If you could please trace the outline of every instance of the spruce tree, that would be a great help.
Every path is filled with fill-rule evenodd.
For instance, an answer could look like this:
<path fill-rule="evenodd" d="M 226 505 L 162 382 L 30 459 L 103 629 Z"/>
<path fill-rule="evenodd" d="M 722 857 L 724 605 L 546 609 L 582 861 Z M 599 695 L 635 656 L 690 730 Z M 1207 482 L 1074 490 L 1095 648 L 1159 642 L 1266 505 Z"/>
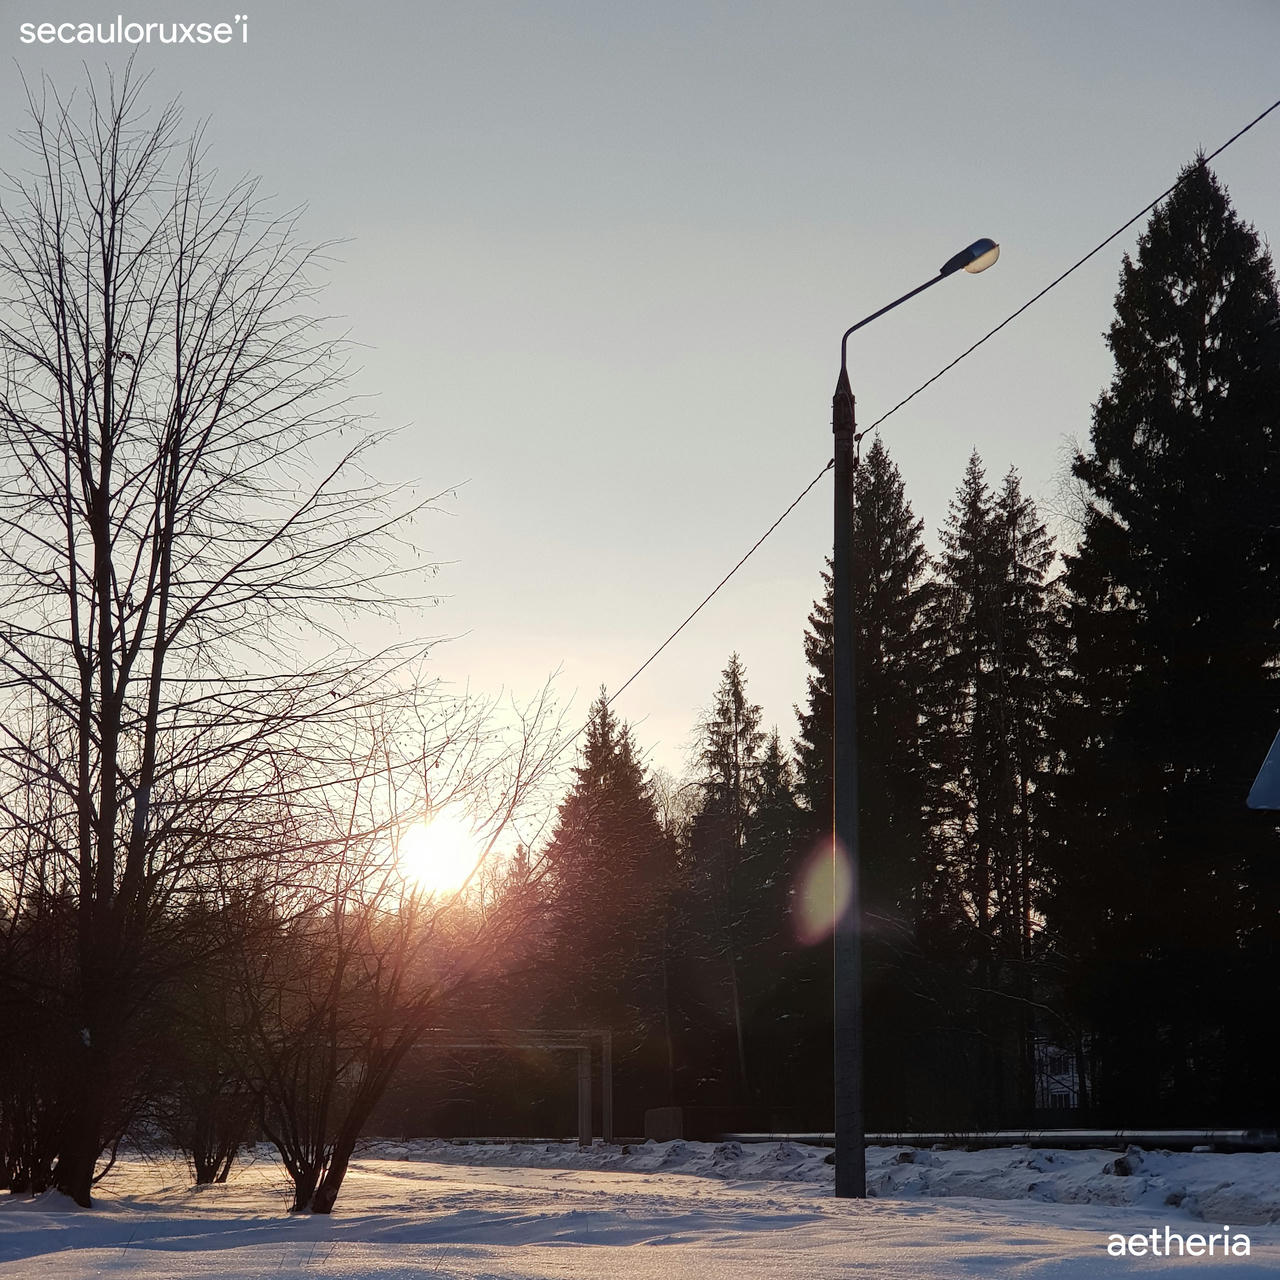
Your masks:
<path fill-rule="evenodd" d="M 755 804 L 746 833 L 746 863 L 751 870 L 756 898 L 749 920 L 751 944 L 745 951 L 744 985 L 748 994 L 747 1037 L 753 1051 L 751 1061 L 753 1093 L 771 1106 L 769 1123 L 803 1127 L 806 1123 L 795 1110 L 796 1094 L 807 1067 L 797 1035 L 797 976 L 804 971 L 803 957 L 793 929 L 792 912 L 799 863 L 808 846 L 808 816 L 797 799 L 794 765 L 775 726 L 767 736 L 759 760 Z"/>
<path fill-rule="evenodd" d="M 731 841 L 738 850 L 745 846 L 747 827 L 756 803 L 764 735 L 760 729 L 761 707 L 750 702 L 747 694 L 745 669 L 738 654 L 734 652 L 725 667 L 710 710 L 703 718 L 700 731 L 699 762 L 703 795 L 703 812 L 724 816 L 729 820 Z"/>
<path fill-rule="evenodd" d="M 1280 720 L 1276 667 L 1280 654 L 1280 309 L 1270 257 L 1256 232 L 1236 215 L 1219 181 L 1201 159 L 1188 167 L 1122 267 L 1115 317 L 1107 336 L 1116 371 L 1094 408 L 1090 447 L 1072 466 L 1088 500 L 1080 546 L 1069 562 L 1074 694 L 1066 727 L 1071 777 L 1063 794 L 1076 825 L 1062 864 L 1052 918 L 1073 956 L 1082 1015 L 1091 1022 L 1100 1077 L 1098 1104 L 1129 1124 L 1195 1115 L 1273 1115 L 1268 1073 L 1277 1053 L 1274 1032 L 1256 1014 L 1274 999 L 1270 960 L 1277 940 L 1277 845 L 1273 824 L 1245 811 L 1244 796 Z"/>
<path fill-rule="evenodd" d="M 920 622 L 928 560 L 922 541 L 922 524 L 912 512 L 900 474 L 883 444 L 877 437 L 856 472 L 852 567 L 856 657 L 862 895 L 868 914 L 883 918 L 899 912 L 915 893 L 920 871 L 923 782 L 920 752 L 920 697 L 926 676 Z M 809 810 L 813 835 L 829 834 L 832 809 L 832 584 L 830 572 L 823 572 L 824 597 L 814 603 L 804 641 L 809 670 L 807 707 L 797 710 L 801 731 L 797 744 L 800 795 Z"/>
<path fill-rule="evenodd" d="M 746 833 L 749 857 L 760 864 L 761 881 L 769 897 L 767 935 L 768 940 L 777 939 L 783 929 L 784 905 L 790 897 L 790 873 L 796 848 L 802 829 L 804 813 L 796 797 L 793 763 L 783 747 L 776 725 L 767 736 L 759 759 L 756 783 L 756 802 Z"/>
<path fill-rule="evenodd" d="M 977 1003 L 960 1022 L 977 1034 L 969 1053 L 983 1123 L 997 1123 L 1012 1104 L 1025 1112 L 1033 1106 L 1033 968 L 1048 856 L 1045 781 L 1053 765 L 1050 725 L 1058 688 L 1061 646 L 1054 586 L 1047 577 L 1054 558 L 1053 545 L 1013 470 L 995 495 L 987 487 L 980 457 L 971 458 L 941 534 L 942 549 L 929 612 L 929 635 L 934 664 L 930 709 L 930 811 L 934 865 L 940 870 L 925 914 L 930 950 L 951 964 L 961 962 Z"/>
<path fill-rule="evenodd" d="M 996 500 L 993 515 L 998 536 L 1000 573 L 995 654 L 996 691 L 995 706 L 1001 743 L 999 797 L 1004 856 L 997 869 L 997 929 L 1006 961 L 1025 967 L 1032 963 L 1038 921 L 1043 911 L 1047 867 L 1056 829 L 1050 805 L 1060 752 L 1052 737 L 1063 689 L 1064 641 L 1059 580 L 1051 576 L 1056 556 L 1053 542 L 1030 499 L 1023 496 L 1017 471 L 1009 470 Z"/>
<path fill-rule="evenodd" d="M 833 734 L 834 714 L 833 691 L 833 584 L 830 559 L 821 572 L 822 595 L 814 602 L 803 638 L 804 655 L 808 667 L 805 707 L 794 707 L 801 731 L 794 745 L 799 768 L 799 793 L 809 817 L 810 834 L 815 836 L 830 831 L 833 811 Z"/>
<path fill-rule="evenodd" d="M 928 677 L 921 620 L 928 560 L 922 542 L 922 525 L 910 508 L 899 471 L 881 441 L 876 439 L 855 474 L 852 585 L 856 655 L 855 668 L 859 749 L 860 877 L 863 905 L 867 1043 L 864 1057 L 868 1114 L 874 1124 L 901 1125 L 905 1117 L 907 1066 L 912 1054 L 916 1010 L 910 1006 L 906 965 L 913 947 L 911 919 L 929 869 L 924 862 L 924 775 L 921 736 L 921 693 Z M 803 642 L 809 666 L 807 706 L 798 709 L 799 794 L 805 805 L 808 830 L 803 855 L 830 840 L 832 814 L 832 583 L 829 571 L 823 575 L 825 594 L 814 606 Z M 825 1065 L 831 1018 L 832 959 L 829 943 L 811 946 L 805 961 L 796 966 L 794 983 L 803 1026 L 800 1036 L 808 1062 Z M 813 1090 L 825 1089 L 824 1072 L 811 1066 Z"/>
<path fill-rule="evenodd" d="M 629 727 L 612 713 L 603 689 L 592 706 L 573 786 L 559 808 L 555 829 L 545 853 L 548 905 L 544 1019 L 560 1026 L 599 1026 L 615 1032 L 620 1086 L 627 1085 L 638 1109 L 641 1097 L 662 1095 L 671 1054 L 670 1013 L 664 979 L 665 916 L 676 885 L 674 848 L 659 824 L 653 794 Z M 638 1127 L 643 1117 L 623 1114 L 618 1121 Z"/>
<path fill-rule="evenodd" d="M 739 1097 L 745 1100 L 751 1091 L 746 1038 L 748 953 L 755 956 L 757 935 L 764 919 L 769 869 L 757 855 L 764 851 L 748 845 L 748 833 L 757 803 L 764 736 L 760 729 L 761 708 L 747 698 L 745 669 L 735 652 L 726 666 L 712 704 L 701 725 L 699 759 L 702 805 L 691 826 L 690 851 L 695 888 L 704 923 L 704 940 L 723 973 L 728 1019 L 733 1031 Z"/>
<path fill-rule="evenodd" d="M 888 923 L 905 914 L 921 875 L 923 781 L 920 728 L 922 683 L 925 675 L 920 618 L 927 558 L 922 539 L 923 523 L 912 514 L 899 471 L 878 437 L 860 466 L 855 485 L 854 567 L 853 600 L 855 615 L 859 749 L 860 838 L 863 900 L 867 911 Z"/>

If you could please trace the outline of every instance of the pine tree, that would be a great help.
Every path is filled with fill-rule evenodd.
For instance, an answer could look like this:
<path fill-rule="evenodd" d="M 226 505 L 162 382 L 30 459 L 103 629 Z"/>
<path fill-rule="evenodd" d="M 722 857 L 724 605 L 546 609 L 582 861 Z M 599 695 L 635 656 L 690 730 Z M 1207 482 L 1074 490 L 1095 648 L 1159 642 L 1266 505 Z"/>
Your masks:
<path fill-rule="evenodd" d="M 1131 1123 L 1190 1114 L 1271 1114 L 1266 1066 L 1277 1053 L 1273 1031 L 1261 1032 L 1256 1010 L 1273 997 L 1267 955 L 1277 942 L 1277 847 L 1273 825 L 1245 812 L 1243 798 L 1280 718 L 1275 670 L 1280 651 L 1276 581 L 1280 566 L 1280 312 L 1271 260 L 1256 232 L 1236 215 L 1223 188 L 1201 159 L 1185 169 L 1172 196 L 1154 213 L 1133 258 L 1125 257 L 1108 341 L 1116 371 L 1094 408 L 1090 447 L 1072 466 L 1088 497 L 1082 540 L 1069 565 L 1075 694 L 1068 723 L 1071 776 L 1064 796 L 1076 821 L 1052 915 L 1074 958 L 1100 1060 L 1100 1105 Z"/>

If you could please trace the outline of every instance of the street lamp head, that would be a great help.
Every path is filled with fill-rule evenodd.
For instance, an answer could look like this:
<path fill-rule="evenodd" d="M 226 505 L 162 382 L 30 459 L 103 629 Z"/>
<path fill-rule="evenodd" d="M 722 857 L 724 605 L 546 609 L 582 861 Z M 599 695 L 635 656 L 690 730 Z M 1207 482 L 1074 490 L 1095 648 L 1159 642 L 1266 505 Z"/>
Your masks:
<path fill-rule="evenodd" d="M 999 256 L 999 244 L 987 238 L 983 238 L 974 242 L 946 262 L 939 270 L 939 276 L 946 276 L 962 268 L 967 272 L 975 274 L 985 270 L 996 262 Z"/>
<path fill-rule="evenodd" d="M 966 272 L 974 274 L 980 273 L 996 263 L 999 257 L 1000 251 L 999 244 L 989 239 L 983 238 L 973 244 L 966 252 L 973 252 L 978 255 L 963 268 Z"/>
<path fill-rule="evenodd" d="M 847 341 L 853 333 L 962 268 L 969 273 L 981 272 L 996 262 L 999 256 L 999 245 L 986 237 L 975 241 L 966 248 L 952 257 L 939 269 L 939 273 L 906 294 L 869 315 L 845 331 L 841 344 L 841 365 L 843 385 L 837 387 L 837 399 L 847 397 L 852 401 L 846 375 Z"/>

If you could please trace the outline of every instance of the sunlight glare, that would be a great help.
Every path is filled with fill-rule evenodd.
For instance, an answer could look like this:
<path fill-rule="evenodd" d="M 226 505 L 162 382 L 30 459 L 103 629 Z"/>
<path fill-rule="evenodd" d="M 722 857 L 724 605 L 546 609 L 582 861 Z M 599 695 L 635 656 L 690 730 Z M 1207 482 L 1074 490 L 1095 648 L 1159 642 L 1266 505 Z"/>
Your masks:
<path fill-rule="evenodd" d="M 441 811 L 427 821 L 414 824 L 405 831 L 399 842 L 398 859 L 402 873 L 430 893 L 455 891 L 461 888 L 476 866 L 482 855 L 482 842 L 470 825 L 460 814 Z"/>

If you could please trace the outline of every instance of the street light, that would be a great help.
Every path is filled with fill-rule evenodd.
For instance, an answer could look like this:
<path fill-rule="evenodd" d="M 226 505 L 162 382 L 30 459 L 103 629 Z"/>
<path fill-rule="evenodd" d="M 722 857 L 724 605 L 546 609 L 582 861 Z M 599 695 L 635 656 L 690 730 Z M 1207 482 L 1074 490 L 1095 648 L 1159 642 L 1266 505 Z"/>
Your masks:
<path fill-rule="evenodd" d="M 950 258 L 934 277 L 850 327 L 842 337 L 840 374 L 833 400 L 834 462 L 833 638 L 834 658 L 833 814 L 833 885 L 846 881 L 850 889 L 845 904 L 835 903 L 834 941 L 835 1143 L 835 1195 L 846 1198 L 866 1197 L 862 1059 L 861 914 L 859 876 L 855 651 L 851 588 L 855 407 L 847 372 L 847 341 L 852 333 L 955 272 L 979 273 L 996 262 L 1000 246 L 984 237 Z M 839 864 L 842 853 L 847 858 L 847 877 L 842 877 Z"/>

